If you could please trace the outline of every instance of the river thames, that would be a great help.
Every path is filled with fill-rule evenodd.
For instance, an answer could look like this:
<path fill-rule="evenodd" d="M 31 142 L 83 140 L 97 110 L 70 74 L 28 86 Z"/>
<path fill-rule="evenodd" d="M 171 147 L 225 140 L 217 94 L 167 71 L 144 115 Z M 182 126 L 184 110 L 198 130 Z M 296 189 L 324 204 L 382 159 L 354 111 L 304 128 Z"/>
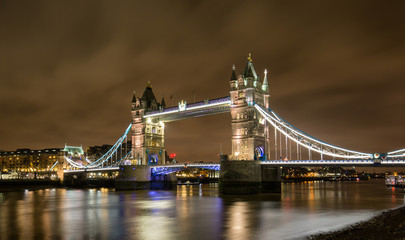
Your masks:
<path fill-rule="evenodd" d="M 133 191 L 117 192 L 112 189 L 47 189 L 43 190 L 7 192 L 0 193 L 0 239 L 161 239 L 303 239 L 309 235 L 338 229 L 353 223 L 371 218 L 383 210 L 394 208 L 404 205 L 404 191 L 400 189 L 386 188 L 382 179 L 356 182 L 322 182 L 290 183 L 282 184 L 282 194 L 266 194 L 243 196 L 223 196 L 218 194 L 217 184 L 178 186 L 177 191 Z"/>

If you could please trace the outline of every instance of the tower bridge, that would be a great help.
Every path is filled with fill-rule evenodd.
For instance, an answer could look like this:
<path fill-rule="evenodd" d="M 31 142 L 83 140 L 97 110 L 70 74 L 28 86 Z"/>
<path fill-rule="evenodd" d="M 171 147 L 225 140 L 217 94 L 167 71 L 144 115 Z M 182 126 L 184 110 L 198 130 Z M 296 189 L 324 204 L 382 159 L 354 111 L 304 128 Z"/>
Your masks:
<path fill-rule="evenodd" d="M 232 151 L 227 160 L 222 161 L 218 164 L 201 164 L 192 167 L 209 168 L 221 171 L 220 188 L 225 193 L 231 193 L 240 189 L 246 189 L 239 192 L 250 192 L 260 182 L 274 183 L 279 181 L 279 167 L 288 166 L 405 166 L 405 148 L 387 153 L 365 153 L 332 145 L 309 135 L 290 124 L 274 112 L 270 107 L 270 90 L 267 70 L 264 70 L 263 80 L 257 73 L 253 65 L 253 61 L 249 55 L 243 74 L 237 75 L 235 66 L 232 67 L 229 96 L 192 103 L 182 101 L 176 106 L 167 107 L 164 98 L 159 102 L 156 98 L 149 83 L 141 97 L 137 97 L 135 91 L 131 103 L 131 111 L 132 121 L 122 135 L 108 152 L 98 160 L 88 161 L 86 165 L 81 165 L 68 158 L 66 160 L 70 173 L 76 171 L 100 171 L 100 169 L 119 170 L 121 175 L 117 179 L 122 182 L 139 181 L 141 174 L 146 182 L 151 176 L 168 175 L 183 168 L 185 164 L 170 165 L 166 164 L 165 153 L 165 124 L 174 121 L 216 114 L 230 113 L 232 130 Z M 132 149 L 123 149 L 123 144 L 129 137 L 132 141 Z M 223 189 L 234 189 L 227 192 Z M 148 172 L 145 176 L 144 171 Z"/>

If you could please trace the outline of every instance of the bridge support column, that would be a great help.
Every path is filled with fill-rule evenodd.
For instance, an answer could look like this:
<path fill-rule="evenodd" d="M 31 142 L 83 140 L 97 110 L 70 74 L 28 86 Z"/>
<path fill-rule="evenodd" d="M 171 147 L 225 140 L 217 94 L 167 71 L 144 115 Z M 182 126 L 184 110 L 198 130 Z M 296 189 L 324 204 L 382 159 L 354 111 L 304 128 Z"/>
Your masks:
<path fill-rule="evenodd" d="M 131 190 L 150 189 L 151 175 L 151 170 L 149 166 L 143 165 L 121 165 L 119 168 L 119 173 L 115 180 L 115 190 Z"/>
<path fill-rule="evenodd" d="M 272 167 L 264 165 L 261 165 L 261 175 L 262 187 L 261 191 L 264 193 L 281 193 L 281 168 L 279 167 Z"/>
<path fill-rule="evenodd" d="M 224 160 L 220 162 L 219 190 L 219 193 L 226 194 L 253 194 L 260 193 L 261 189 L 261 168 L 260 161 L 256 161 L 248 160 L 245 161 L 241 160 Z"/>

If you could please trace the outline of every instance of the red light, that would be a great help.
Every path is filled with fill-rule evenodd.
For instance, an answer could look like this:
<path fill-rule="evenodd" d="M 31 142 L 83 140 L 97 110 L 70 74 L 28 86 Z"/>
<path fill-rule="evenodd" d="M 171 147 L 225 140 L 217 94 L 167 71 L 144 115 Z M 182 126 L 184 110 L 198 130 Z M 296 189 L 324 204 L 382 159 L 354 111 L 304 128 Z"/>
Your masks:
<path fill-rule="evenodd" d="M 170 158 L 173 158 L 174 156 L 174 154 L 170 154 Z"/>

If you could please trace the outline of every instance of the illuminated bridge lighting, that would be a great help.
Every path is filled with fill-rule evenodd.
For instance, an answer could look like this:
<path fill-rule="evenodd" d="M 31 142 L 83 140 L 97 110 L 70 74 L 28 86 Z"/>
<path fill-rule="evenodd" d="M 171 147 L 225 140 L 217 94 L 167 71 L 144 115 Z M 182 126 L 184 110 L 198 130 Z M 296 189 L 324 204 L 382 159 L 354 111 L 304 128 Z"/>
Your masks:
<path fill-rule="evenodd" d="M 256 110 L 276 129 L 291 140 L 310 150 L 326 155 L 334 157 L 344 158 L 351 159 L 373 159 L 373 154 L 369 153 L 364 153 L 350 150 L 339 147 L 326 143 L 315 138 L 297 129 L 279 117 L 271 110 L 267 111 L 258 105 L 256 103 L 255 106 Z"/>
<path fill-rule="evenodd" d="M 251 101 L 251 103 L 257 112 L 263 119 L 262 125 L 266 121 L 287 138 L 297 143 L 307 149 L 321 154 L 321 160 L 288 160 L 262 161 L 260 164 L 280 167 L 330 166 L 405 166 L 405 149 L 401 149 L 386 153 L 364 153 L 343 148 L 332 145 L 315 138 L 296 128 L 283 119 L 270 109 L 265 109 Z M 197 116 L 201 116 L 225 112 L 229 112 L 231 104 L 230 97 L 225 97 L 195 103 L 183 106 L 185 108 L 174 107 L 148 112 L 143 117 L 149 119 L 154 117 L 158 117 L 160 122 L 179 120 Z M 117 141 L 109 151 L 100 158 L 92 162 L 86 159 L 87 165 L 82 165 L 66 157 L 65 159 L 69 166 L 79 170 L 65 170 L 65 172 L 119 171 L 118 166 L 123 164 L 125 160 L 129 160 L 133 153 L 128 150 L 122 158 L 113 162 L 111 156 L 118 155 L 117 150 L 122 151 L 122 144 L 130 132 L 132 124 L 130 124 L 123 134 Z M 168 174 L 182 170 L 186 168 L 196 168 L 220 171 L 220 164 L 206 163 L 192 163 L 190 164 L 181 164 L 157 165 L 151 166 L 151 173 L 158 175 Z M 339 158 L 339 160 L 323 160 L 323 155 Z M 260 152 L 263 156 L 265 153 Z M 52 169 L 57 165 L 55 164 Z"/>
<path fill-rule="evenodd" d="M 380 162 L 376 162 L 373 160 L 365 160 L 362 159 L 358 160 L 301 160 L 279 161 L 261 161 L 261 165 L 267 165 L 277 167 L 293 167 L 326 166 L 348 166 L 346 167 L 355 166 L 362 166 L 366 167 L 375 166 L 405 166 L 405 160 L 383 160 Z M 158 165 L 151 167 L 151 173 L 157 175 L 163 175 L 172 173 L 191 168 L 196 168 L 219 171 L 220 169 L 220 164 L 210 163 L 196 163 L 194 164 L 184 164 L 162 165 Z M 83 172 L 117 171 L 118 171 L 120 167 L 111 167 L 107 168 L 93 168 L 87 169 L 67 170 L 63 171 L 66 173 Z"/>
<path fill-rule="evenodd" d="M 224 98 L 217 99 L 211 100 L 206 100 L 201 102 L 195 103 L 189 105 L 183 110 L 182 110 L 177 107 L 173 107 L 166 109 L 151 112 L 147 113 L 142 117 L 146 118 L 157 117 L 161 117 L 166 115 L 177 114 L 184 114 L 190 112 L 194 112 L 198 110 L 209 109 L 211 109 L 215 107 L 225 106 L 229 108 L 230 106 L 231 100 L 230 102 L 230 97 L 226 97 Z"/>

